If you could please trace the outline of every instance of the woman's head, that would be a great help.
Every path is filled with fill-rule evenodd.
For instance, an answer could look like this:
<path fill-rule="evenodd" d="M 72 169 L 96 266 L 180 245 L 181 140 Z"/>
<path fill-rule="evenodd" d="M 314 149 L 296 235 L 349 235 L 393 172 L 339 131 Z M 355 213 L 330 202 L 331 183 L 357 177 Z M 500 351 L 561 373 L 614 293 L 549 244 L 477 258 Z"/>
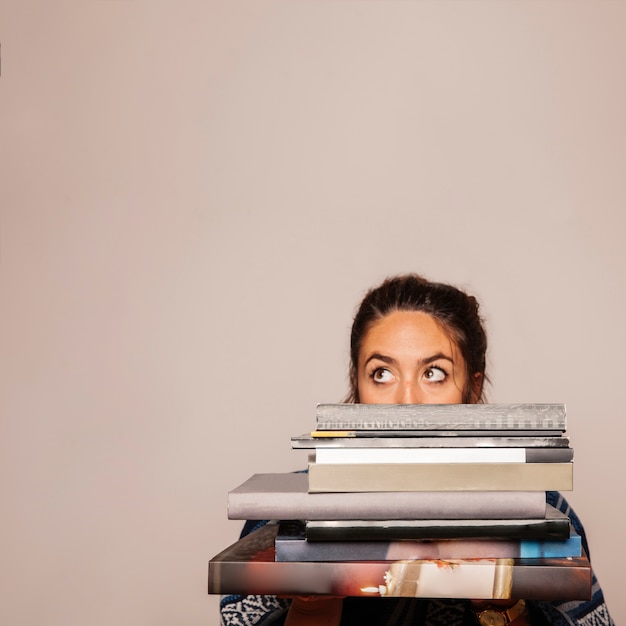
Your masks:
<path fill-rule="evenodd" d="M 347 400 L 353 402 L 404 403 L 474 403 L 483 401 L 483 386 L 485 378 L 487 339 L 476 298 L 450 285 L 431 282 L 416 274 L 407 274 L 389 278 L 366 294 L 356 313 L 351 331 L 350 393 Z"/>

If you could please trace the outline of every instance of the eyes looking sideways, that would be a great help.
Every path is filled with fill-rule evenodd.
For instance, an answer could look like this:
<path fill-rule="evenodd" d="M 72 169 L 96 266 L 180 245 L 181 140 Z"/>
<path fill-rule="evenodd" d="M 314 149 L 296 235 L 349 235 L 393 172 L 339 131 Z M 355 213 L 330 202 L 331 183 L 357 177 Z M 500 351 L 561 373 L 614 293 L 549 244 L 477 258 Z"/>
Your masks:
<path fill-rule="evenodd" d="M 462 403 L 466 372 L 465 362 L 455 343 L 437 321 L 426 313 L 414 311 L 395 311 L 374 323 L 365 334 L 359 353 L 358 376 L 359 400 L 364 403 Z"/>
<path fill-rule="evenodd" d="M 448 371 L 442 367 L 437 365 L 427 367 L 420 377 L 426 382 L 433 384 L 441 384 L 445 382 L 449 375 Z M 373 367 L 367 374 L 369 378 L 371 378 L 374 383 L 380 384 L 391 383 L 396 380 L 394 373 L 386 367 Z"/>

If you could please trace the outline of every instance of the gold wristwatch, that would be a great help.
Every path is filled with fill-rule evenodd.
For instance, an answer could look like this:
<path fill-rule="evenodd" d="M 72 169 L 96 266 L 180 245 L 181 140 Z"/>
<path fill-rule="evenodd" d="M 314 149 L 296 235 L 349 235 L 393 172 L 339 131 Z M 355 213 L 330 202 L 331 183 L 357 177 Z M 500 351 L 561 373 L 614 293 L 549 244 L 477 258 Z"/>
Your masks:
<path fill-rule="evenodd" d="M 491 605 L 479 610 L 475 610 L 475 614 L 478 622 L 481 626 L 506 626 L 519 617 L 525 610 L 525 600 L 520 600 L 510 607 L 506 608 Z"/>

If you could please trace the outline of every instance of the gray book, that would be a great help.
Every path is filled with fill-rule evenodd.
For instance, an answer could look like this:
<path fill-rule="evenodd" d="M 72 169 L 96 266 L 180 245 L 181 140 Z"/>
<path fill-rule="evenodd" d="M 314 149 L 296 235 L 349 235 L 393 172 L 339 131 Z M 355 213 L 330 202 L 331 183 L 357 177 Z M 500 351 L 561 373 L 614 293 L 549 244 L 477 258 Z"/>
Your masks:
<path fill-rule="evenodd" d="M 491 519 L 544 518 L 546 509 L 545 491 L 456 491 L 356 493 L 308 493 L 307 473 L 261 473 L 252 475 L 249 479 L 228 493 L 228 519 L 306 519 L 310 520 L 393 519 L 470 519 L 474 518 Z"/>
<path fill-rule="evenodd" d="M 318 404 L 316 414 L 317 430 L 363 430 L 367 431 L 384 430 L 473 430 L 539 431 L 543 430 L 564 432 L 566 428 L 566 413 L 565 404 Z"/>

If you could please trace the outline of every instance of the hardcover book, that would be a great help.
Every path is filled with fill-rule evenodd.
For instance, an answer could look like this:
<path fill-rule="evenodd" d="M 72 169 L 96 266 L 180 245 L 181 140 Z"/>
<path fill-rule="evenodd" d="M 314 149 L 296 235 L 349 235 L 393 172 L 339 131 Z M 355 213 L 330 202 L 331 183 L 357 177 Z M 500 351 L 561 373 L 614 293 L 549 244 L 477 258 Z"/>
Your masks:
<path fill-rule="evenodd" d="M 213 594 L 308 595 L 318 594 L 342 596 L 459 598 L 482 599 L 495 598 L 499 599 L 518 598 L 546 600 L 588 600 L 591 595 L 591 567 L 586 556 L 556 559 L 393 560 L 321 562 L 276 562 L 275 555 L 276 524 L 268 524 L 248 535 L 217 555 L 209 561 L 208 592 Z"/>
<path fill-rule="evenodd" d="M 317 430 L 513 430 L 555 430 L 563 432 L 566 430 L 566 413 L 564 404 L 356 404 L 318 404 L 316 414 Z"/>
<path fill-rule="evenodd" d="M 461 434 L 456 431 L 448 433 L 448 436 L 433 436 L 432 431 L 418 431 L 422 436 L 407 436 L 406 431 L 401 431 L 398 436 L 389 436 L 389 432 L 370 431 L 371 436 L 365 438 L 360 431 L 351 431 L 352 436 L 338 436 L 336 431 L 319 431 L 328 436 L 315 436 L 311 433 L 291 437 L 291 447 L 296 449 L 345 448 L 391 448 L 430 447 L 434 448 L 449 447 L 504 447 L 508 448 L 517 447 L 537 447 L 541 448 L 570 447 L 570 438 L 564 435 L 552 436 L 539 435 L 529 436 L 503 436 L 502 432 L 493 433 L 493 436 L 486 436 L 484 432 L 480 432 L 470 437 L 465 431 Z"/>
<path fill-rule="evenodd" d="M 306 539 L 305 521 L 298 520 L 280 521 L 275 543 L 275 557 L 277 561 L 355 561 L 370 560 L 445 559 L 450 560 L 480 558 L 555 558 L 578 557 L 582 556 L 582 545 L 581 538 L 571 527 L 568 539 L 475 539 L 395 540 L 386 538 L 378 541 L 340 540 L 314 541 Z"/>
<path fill-rule="evenodd" d="M 370 520 L 305 520 L 306 538 L 311 541 L 348 541 L 352 540 L 369 541 L 394 539 L 398 540 L 480 538 L 497 539 L 568 539 L 570 531 L 570 520 L 565 514 L 550 505 L 546 505 L 546 514 L 540 519 L 525 519 L 487 520 L 483 519 L 415 520 L 396 520 L 392 519 Z"/>
<path fill-rule="evenodd" d="M 494 491 L 506 490 L 513 491 L 569 491 L 573 489 L 573 463 L 434 463 L 324 464 L 310 463 L 309 468 L 309 492 L 365 492 L 400 491 Z"/>
<path fill-rule="evenodd" d="M 318 439 L 343 437 L 341 438 L 378 438 L 383 437 L 388 438 L 455 438 L 460 436 L 467 437 L 527 437 L 531 438 L 542 437 L 558 437 L 563 436 L 563 432 L 559 430 L 505 430 L 501 429 L 491 430 L 484 429 L 480 430 L 427 430 L 423 429 L 385 430 L 381 429 L 375 430 L 323 430 L 319 429 L 309 433 L 313 438 Z"/>
<path fill-rule="evenodd" d="M 546 511 L 545 491 L 501 491 L 469 492 L 465 491 L 431 492 L 382 492 L 374 494 L 366 492 L 344 493 L 308 493 L 308 477 L 306 473 L 263 473 L 255 474 L 228 494 L 228 519 L 300 519 L 321 520 L 344 519 L 395 519 L 470 519 L 474 518 L 497 519 L 544 518 Z"/>
<path fill-rule="evenodd" d="M 573 448 L 473 447 L 466 448 L 458 447 L 418 448 L 414 447 L 404 448 L 375 447 L 363 448 L 320 447 L 315 450 L 315 462 L 319 464 L 326 463 L 346 464 L 391 463 L 503 463 L 511 462 L 522 463 L 567 463 L 573 460 Z"/>

